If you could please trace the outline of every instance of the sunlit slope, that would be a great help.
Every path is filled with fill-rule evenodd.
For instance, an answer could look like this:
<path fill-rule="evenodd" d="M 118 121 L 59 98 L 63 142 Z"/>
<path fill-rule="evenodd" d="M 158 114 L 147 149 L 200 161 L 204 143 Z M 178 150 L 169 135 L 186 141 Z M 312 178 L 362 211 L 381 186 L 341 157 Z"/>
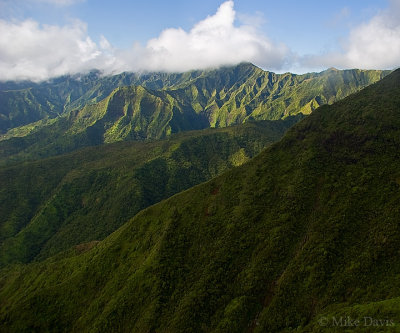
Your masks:
<path fill-rule="evenodd" d="M 352 70 L 340 71 L 331 69 L 324 72 L 301 75 L 285 74 L 276 74 L 264 71 L 250 64 L 242 64 L 237 66 L 205 71 L 190 72 L 182 74 L 155 74 L 144 76 L 135 76 L 131 74 L 122 74 L 117 81 L 117 76 L 100 78 L 95 86 L 96 98 L 87 96 L 82 89 L 81 104 L 73 104 L 84 108 L 63 107 L 62 111 L 54 107 L 51 111 L 62 115 L 51 119 L 55 114 L 36 122 L 9 130 L 0 143 L 0 163 L 41 158 L 68 152 L 82 147 L 127 140 L 152 140 L 166 137 L 173 133 L 190 130 L 212 127 L 222 127 L 243 123 L 250 120 L 279 119 L 300 113 L 309 114 L 320 105 L 332 103 L 343 98 L 380 79 L 388 73 L 387 71 L 374 71 Z M 75 89 L 78 84 L 70 78 L 70 84 L 64 87 L 65 82 L 58 83 L 64 88 L 53 96 L 62 96 L 70 89 Z M 32 114 L 22 102 L 7 108 L 24 114 Z M 116 88 L 110 92 L 110 88 L 124 84 L 143 84 Z M 97 78 L 93 77 L 93 82 L 88 79 L 82 80 L 89 87 Z M 27 94 L 27 90 L 19 90 L 18 94 Z M 37 102 L 26 102 L 31 106 Z M 104 99 L 95 103 L 100 97 Z M 101 88 L 103 84 L 108 88 Z M 33 90 L 28 91 L 31 96 Z"/>
<path fill-rule="evenodd" d="M 0 300 L 3 305 L 0 311 L 2 328 L 11 331 L 43 330 L 87 332 L 125 331 L 130 332 L 291 332 L 321 332 L 320 316 L 339 316 L 388 318 L 396 322 L 396 327 L 381 327 L 381 331 L 397 331 L 400 318 L 399 302 L 400 200 L 400 71 L 396 71 L 380 82 L 331 106 L 322 107 L 288 131 L 283 139 L 248 163 L 208 182 L 181 193 L 141 212 L 103 242 L 82 246 L 41 263 L 2 270 Z"/>

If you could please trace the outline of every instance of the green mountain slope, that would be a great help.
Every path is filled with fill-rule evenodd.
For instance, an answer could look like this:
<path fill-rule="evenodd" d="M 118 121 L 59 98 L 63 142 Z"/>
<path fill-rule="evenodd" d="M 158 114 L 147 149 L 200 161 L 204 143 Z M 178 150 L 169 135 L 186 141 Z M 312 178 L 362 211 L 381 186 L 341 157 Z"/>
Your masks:
<path fill-rule="evenodd" d="M 196 71 L 178 74 L 155 73 L 145 74 L 123 73 L 118 75 L 101 77 L 97 72 L 75 77 L 63 77 L 42 83 L 0 83 L 0 133 L 24 125 L 43 119 L 51 118 L 99 101 L 107 97 L 116 87 L 140 85 L 151 90 L 172 89 L 171 95 L 182 103 L 189 106 L 198 113 L 202 112 L 207 116 L 212 127 L 220 127 L 242 122 L 249 117 L 257 119 L 279 119 L 286 115 L 302 112 L 309 113 L 321 104 L 331 103 L 352 93 L 380 79 L 390 72 L 386 71 L 369 70 L 371 71 L 353 70 L 344 71 L 330 70 L 324 72 L 301 75 L 287 74 L 276 74 L 264 71 L 251 64 L 246 63 L 235 66 L 206 71 Z"/>
<path fill-rule="evenodd" d="M 400 251 L 399 205 L 400 201 L 400 74 L 398 70 L 376 84 L 331 106 L 322 107 L 288 131 L 283 139 L 246 164 L 142 211 L 101 243 L 84 244 L 43 262 L 9 268 L 1 271 L 0 286 L 0 324 L 4 331 L 136 332 L 342 332 L 344 327 L 335 327 L 333 318 L 371 318 L 382 321 L 380 326 L 345 327 L 346 331 L 365 332 L 398 332 L 400 323 L 400 265 L 398 258 Z"/>
<path fill-rule="evenodd" d="M 297 119 L 293 117 L 282 121 L 269 121 L 253 123 L 223 129 L 188 132 L 177 135 L 168 140 L 145 143 L 121 143 L 82 150 L 75 153 L 45 160 L 0 169 L 0 181 L 3 185 L 0 194 L 0 266 L 14 262 L 28 262 L 36 258 L 42 259 L 79 243 L 103 239 L 142 209 L 183 190 L 205 181 L 234 166 L 240 165 L 257 154 L 266 146 L 280 139 L 284 133 Z"/>
<path fill-rule="evenodd" d="M 125 140 L 140 140 L 164 138 L 172 133 L 210 127 L 223 127 L 244 122 L 249 120 L 278 119 L 299 113 L 308 114 L 320 105 L 336 101 L 383 77 L 388 72 L 355 70 L 339 71 L 332 69 L 318 74 L 314 73 L 303 75 L 284 74 L 280 75 L 264 71 L 250 64 L 242 64 L 238 66 L 203 72 L 193 72 L 177 75 L 141 76 L 141 84 L 163 89 L 157 90 L 136 86 L 117 88 L 101 101 L 67 113 L 55 119 L 48 119 L 10 130 L 0 142 L 0 158 L 4 164 L 13 161 L 42 158 L 68 152 L 83 147 Z M 117 77 L 102 78 L 102 83 L 93 91 L 104 92 L 109 87 L 131 82 L 133 77 L 126 74 L 111 84 L 107 81 Z M 80 100 L 92 101 L 94 98 L 83 95 Z M 25 110 L 19 104 L 16 109 Z M 104 90 L 99 89 L 104 85 Z"/>
<path fill-rule="evenodd" d="M 153 89 L 160 89 L 189 81 L 194 77 L 198 76 L 201 72 L 196 71 L 188 73 L 174 74 L 156 73 L 146 74 L 124 73 L 112 76 L 103 76 L 98 72 L 92 72 L 86 75 L 66 76 L 40 83 L 24 82 L 10 82 L 0 83 L 0 133 L 4 133 L 7 130 L 44 119 L 50 118 L 50 119 L 73 110 L 81 108 L 87 104 L 91 104 L 96 103 L 105 98 L 117 87 L 136 85 L 140 85 Z"/>
<path fill-rule="evenodd" d="M 301 75 L 287 74 L 277 74 L 265 71 L 250 64 L 242 64 L 238 66 L 207 72 L 190 82 L 182 84 L 178 88 L 173 87 L 171 94 L 181 101 L 189 98 L 190 105 L 198 112 L 206 113 L 211 127 L 222 127 L 237 123 L 241 123 L 249 119 L 279 119 L 298 113 L 309 114 L 319 106 L 325 104 L 331 104 L 379 80 L 390 72 L 386 71 L 346 70 L 342 71 L 332 69 L 319 73 L 312 73 Z"/>
<path fill-rule="evenodd" d="M 86 106 L 80 110 L 73 111 L 62 117 L 48 121 L 44 121 L 18 129 L 18 136 L 0 142 L 0 157 L 3 158 L 3 162 L 42 158 L 68 152 L 83 147 L 115 142 L 125 140 L 134 140 L 157 139 L 164 138 L 173 133 L 204 128 L 208 127 L 207 120 L 201 115 L 196 114 L 195 111 L 181 104 L 163 91 L 154 91 L 138 86 L 116 88 L 107 98 L 98 103 Z"/>

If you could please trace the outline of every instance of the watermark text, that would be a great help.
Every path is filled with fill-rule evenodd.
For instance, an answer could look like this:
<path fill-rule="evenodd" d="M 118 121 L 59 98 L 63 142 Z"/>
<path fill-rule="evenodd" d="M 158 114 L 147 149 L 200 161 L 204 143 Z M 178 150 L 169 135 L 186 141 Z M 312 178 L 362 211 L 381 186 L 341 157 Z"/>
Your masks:
<path fill-rule="evenodd" d="M 325 327 L 384 327 L 390 327 L 395 326 L 395 322 L 393 319 L 383 318 L 375 318 L 366 316 L 359 318 L 353 318 L 349 316 L 333 316 L 329 317 L 322 317 L 318 319 L 319 325 Z"/>

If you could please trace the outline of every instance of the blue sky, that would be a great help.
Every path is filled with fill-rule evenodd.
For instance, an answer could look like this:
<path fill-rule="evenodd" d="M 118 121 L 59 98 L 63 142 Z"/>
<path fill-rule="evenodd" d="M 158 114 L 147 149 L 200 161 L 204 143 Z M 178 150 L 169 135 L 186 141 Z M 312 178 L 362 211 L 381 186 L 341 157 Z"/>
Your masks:
<path fill-rule="evenodd" d="M 250 61 L 265 69 L 279 72 L 290 71 L 295 72 L 318 71 L 329 67 L 346 68 L 394 68 L 399 66 L 400 52 L 400 0 L 316 1 L 312 0 L 296 1 L 292 0 L 274 1 L 245 0 L 225 1 L 206 0 L 198 1 L 172 0 L 168 1 L 86 0 L 0 0 L 0 79 L 45 79 L 49 77 L 96 68 L 109 72 L 127 70 L 140 71 L 144 70 L 179 71 L 200 68 L 208 68 L 243 61 Z"/>

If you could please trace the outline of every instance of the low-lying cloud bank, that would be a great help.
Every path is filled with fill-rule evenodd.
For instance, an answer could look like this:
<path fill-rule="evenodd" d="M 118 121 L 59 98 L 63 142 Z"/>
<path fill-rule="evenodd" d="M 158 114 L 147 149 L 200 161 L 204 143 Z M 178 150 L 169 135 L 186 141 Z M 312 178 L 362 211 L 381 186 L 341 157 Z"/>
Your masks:
<path fill-rule="evenodd" d="M 113 60 L 109 56 L 105 55 L 103 50 L 87 36 L 86 25 L 78 21 L 71 25 L 62 27 L 54 26 L 40 26 L 37 22 L 30 20 L 19 23 L 7 22 L 0 19 L 0 80 L 19 80 L 28 79 L 37 81 L 69 73 L 75 73 L 88 70 L 90 68 L 102 68 Z"/>
<path fill-rule="evenodd" d="M 131 49 L 125 50 L 114 49 L 107 40 L 103 37 L 97 45 L 87 34 L 87 27 L 83 22 L 77 21 L 70 25 L 65 27 L 43 25 L 31 20 L 17 23 L 0 20 L 0 80 L 24 79 L 41 80 L 68 73 L 72 74 L 96 68 L 109 73 L 127 71 L 155 71 L 180 72 L 195 69 L 201 69 L 235 64 L 245 61 L 249 61 L 264 67 L 279 70 L 284 66 L 288 53 L 288 48 L 282 44 L 274 44 L 265 36 L 258 32 L 257 27 L 247 24 L 234 26 L 236 15 L 233 1 L 227 1 L 221 5 L 215 14 L 199 22 L 189 31 L 178 28 L 165 29 L 157 38 L 149 40 L 145 46 L 138 44 L 133 45 Z"/>
<path fill-rule="evenodd" d="M 342 42 L 341 51 L 319 55 L 310 55 L 302 57 L 300 61 L 302 66 L 311 68 L 317 64 L 323 67 L 354 68 L 373 69 L 392 69 L 400 66 L 400 0 L 391 0 L 389 8 L 377 14 L 369 21 L 358 26 L 351 30 L 349 36 Z"/>
<path fill-rule="evenodd" d="M 189 31 L 177 28 L 166 29 L 156 38 L 149 40 L 146 45 L 136 44 L 126 50 L 115 49 L 103 36 L 98 44 L 88 36 L 86 23 L 76 21 L 67 26 L 40 25 L 37 21 L 29 20 L 21 22 L 0 21 L 0 80 L 31 80 L 38 81 L 61 75 L 83 72 L 93 69 L 99 69 L 107 73 L 116 73 L 124 71 L 155 71 L 180 72 L 195 69 L 202 69 L 235 64 L 248 61 L 268 70 L 281 71 L 287 68 L 305 68 L 309 69 L 325 67 L 352 68 L 393 68 L 399 65 L 400 53 L 400 0 L 392 0 L 389 10 L 379 13 L 369 21 L 351 30 L 347 39 L 343 42 L 341 50 L 335 53 L 302 56 L 294 55 L 286 45 L 272 41 L 258 30 L 257 24 L 245 23 L 238 25 L 233 1 L 226 1 L 218 8 L 217 12 L 194 25 Z M 66 5 L 78 0 L 35 0 L 47 1 L 61 5 Z"/>

